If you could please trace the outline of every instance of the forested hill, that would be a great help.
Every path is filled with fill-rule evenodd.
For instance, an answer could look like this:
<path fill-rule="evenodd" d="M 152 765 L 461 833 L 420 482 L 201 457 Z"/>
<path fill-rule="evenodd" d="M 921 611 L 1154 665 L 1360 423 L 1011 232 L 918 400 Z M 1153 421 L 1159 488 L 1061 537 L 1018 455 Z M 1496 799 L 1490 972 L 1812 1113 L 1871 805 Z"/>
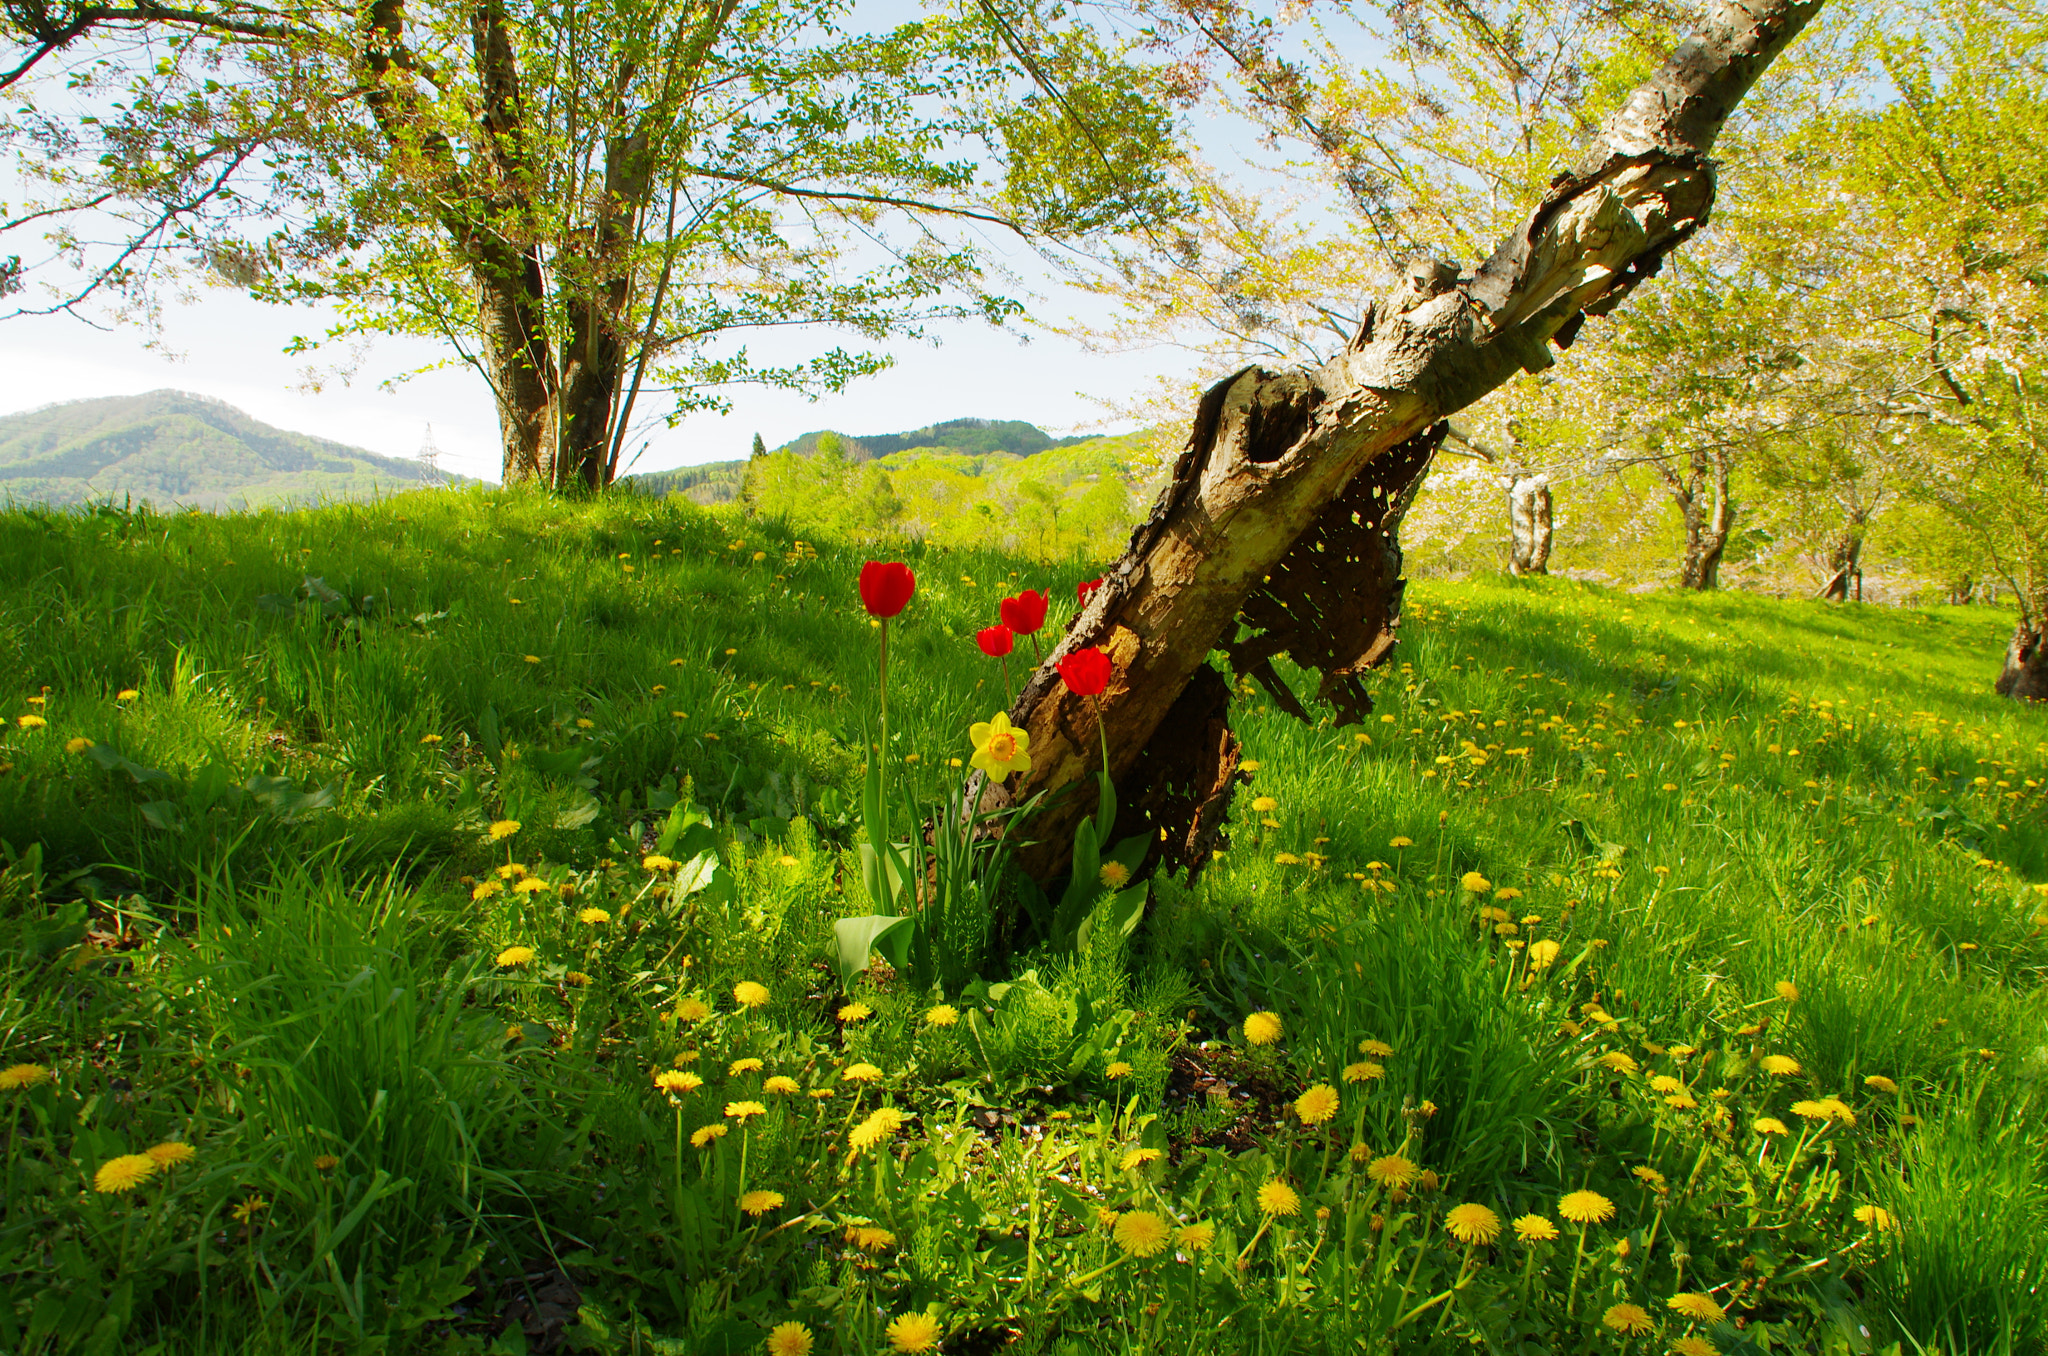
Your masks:
<path fill-rule="evenodd" d="M 848 463 L 866 463 L 908 452 L 979 457 L 1006 454 L 1023 457 L 1098 441 L 1096 434 L 1055 438 L 1026 421 L 959 418 L 900 433 L 849 435 L 832 430 L 813 430 L 773 450 L 807 457 L 815 454 L 828 435 L 838 438 L 839 455 Z M 740 497 L 745 458 L 633 475 L 629 479 L 640 492 L 657 495 L 680 494 L 702 504 L 729 502 Z"/>
<path fill-rule="evenodd" d="M 418 461 L 393 458 L 316 437 L 272 427 L 217 399 L 173 390 L 73 401 L 0 417 L 0 498 L 57 505 L 131 497 L 164 508 L 187 506 L 211 509 L 326 498 L 364 498 L 383 490 L 416 488 L 431 475 Z M 444 474 L 439 479 L 454 482 L 463 478 Z"/>
<path fill-rule="evenodd" d="M 842 453 L 849 462 L 870 460 L 913 449 L 928 449 L 976 455 L 1007 453 L 1023 456 L 1092 440 L 1088 434 L 1055 439 L 1034 425 L 1023 421 L 960 418 L 901 433 L 864 435 L 840 435 Z M 815 451 L 830 429 L 810 432 L 775 450 L 809 454 Z"/>

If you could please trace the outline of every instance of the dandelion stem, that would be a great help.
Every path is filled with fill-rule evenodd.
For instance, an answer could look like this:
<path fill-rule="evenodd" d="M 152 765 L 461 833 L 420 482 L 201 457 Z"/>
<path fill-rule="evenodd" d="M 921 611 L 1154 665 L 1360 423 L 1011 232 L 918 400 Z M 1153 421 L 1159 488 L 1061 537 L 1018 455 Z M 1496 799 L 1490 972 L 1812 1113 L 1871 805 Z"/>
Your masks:
<path fill-rule="evenodd" d="M 1585 1253 L 1585 1240 L 1590 1224 L 1582 1224 L 1577 1246 L 1573 1270 L 1568 1290 L 1566 1317 L 1570 1318 L 1575 1313 L 1575 1304 L 1576 1290 Z"/>

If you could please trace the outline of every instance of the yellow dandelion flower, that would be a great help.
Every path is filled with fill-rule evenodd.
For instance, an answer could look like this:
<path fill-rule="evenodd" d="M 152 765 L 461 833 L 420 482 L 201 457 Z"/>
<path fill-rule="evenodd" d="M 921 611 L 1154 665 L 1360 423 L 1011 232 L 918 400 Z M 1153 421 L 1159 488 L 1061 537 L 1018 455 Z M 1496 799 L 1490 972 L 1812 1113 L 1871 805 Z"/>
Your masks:
<path fill-rule="evenodd" d="M 1398 1153 L 1374 1158 L 1368 1165 L 1366 1170 L 1368 1178 L 1382 1187 L 1405 1187 L 1414 1182 L 1419 1174 L 1418 1166 Z"/>
<path fill-rule="evenodd" d="M 723 1112 L 727 1118 L 737 1120 L 743 1123 L 749 1119 L 766 1114 L 767 1109 L 765 1105 L 758 1101 L 747 1100 L 743 1101 L 728 1102 Z"/>
<path fill-rule="evenodd" d="M 1792 1103 L 1790 1110 L 1795 1114 L 1805 1119 L 1819 1121 L 1829 1120 L 1831 1116 L 1830 1109 L 1821 1101 L 1807 1099 Z"/>
<path fill-rule="evenodd" d="M 1555 962 L 1561 951 L 1560 944 L 1553 939 L 1543 939 L 1530 944 L 1527 953 L 1528 965 L 1534 969 L 1546 969 Z"/>
<path fill-rule="evenodd" d="M 1190 1253 L 1202 1252 L 1212 1245 L 1216 1234 L 1215 1226 L 1212 1222 L 1202 1221 L 1180 1227 L 1175 1233 L 1175 1242 L 1178 1247 Z"/>
<path fill-rule="evenodd" d="M 753 1190 L 739 1196 L 737 1203 L 741 1211 L 751 1216 L 757 1217 L 782 1206 L 785 1200 L 782 1193 L 771 1190 Z"/>
<path fill-rule="evenodd" d="M 46 727 L 47 723 L 46 719 L 40 715 L 30 714 L 25 714 L 18 717 L 16 722 L 19 728 L 26 730 L 32 730 Z"/>
<path fill-rule="evenodd" d="M 675 869 L 678 865 L 672 858 L 659 854 L 650 854 L 643 857 L 642 862 L 643 870 L 657 874 Z"/>
<path fill-rule="evenodd" d="M 1881 1075 L 1868 1075 L 1863 1080 L 1865 1086 L 1879 1093 L 1894 1094 L 1898 1093 L 1898 1085 L 1891 1078 Z"/>
<path fill-rule="evenodd" d="M 1444 1222 L 1446 1231 L 1459 1241 L 1469 1244 L 1483 1245 L 1492 1243 L 1499 1234 L 1500 1220 L 1496 1212 L 1481 1204 L 1467 1202 L 1454 1207 L 1445 1215 Z"/>
<path fill-rule="evenodd" d="M 494 880 L 487 880 L 477 884 L 472 891 L 472 897 L 473 901 L 479 901 L 502 893 L 504 888 L 501 882 Z"/>
<path fill-rule="evenodd" d="M 116 692 L 116 699 L 123 701 L 132 701 L 138 699 L 140 695 L 138 690 L 130 688 L 126 688 Z"/>
<path fill-rule="evenodd" d="M 741 981 L 733 987 L 732 994 L 734 1000 L 742 1006 L 751 1009 L 759 1009 L 766 1006 L 770 1000 L 770 992 L 766 986 L 754 981 Z"/>
<path fill-rule="evenodd" d="M 1663 1098 L 1667 1105 L 1679 1110 L 1689 1110 L 1697 1108 L 1699 1104 L 1697 1100 L 1690 1091 L 1682 1089 Z"/>
<path fill-rule="evenodd" d="M 1262 1184 L 1257 1193 L 1257 1205 L 1262 1212 L 1273 1217 L 1291 1217 L 1298 1213 L 1300 1205 L 1299 1195 L 1287 1183 L 1274 1179 Z"/>
<path fill-rule="evenodd" d="M 1369 1061 L 1358 1061 L 1345 1066 L 1342 1072 L 1342 1080 L 1347 1083 L 1360 1083 L 1378 1079 L 1384 1076 L 1384 1068 L 1380 1063 Z"/>
<path fill-rule="evenodd" d="M 945 1003 L 930 1008 L 924 1015 L 924 1021 L 929 1025 L 936 1027 L 951 1027 L 959 1021 L 958 1009 Z"/>
<path fill-rule="evenodd" d="M 537 955 L 533 948 L 522 945 L 514 945 L 504 949 L 496 956 L 496 964 L 500 967 L 517 967 L 531 963 Z"/>
<path fill-rule="evenodd" d="M 1775 983 L 1774 990 L 1781 999 L 1788 1004 L 1797 1002 L 1800 996 L 1800 991 L 1794 983 L 1788 980 L 1782 980 Z"/>
<path fill-rule="evenodd" d="M 867 1251 L 876 1251 L 893 1246 L 897 1240 L 891 1231 L 871 1225 L 863 1226 L 848 1226 L 844 1235 L 846 1241 L 854 1246 Z"/>
<path fill-rule="evenodd" d="M 1304 1126 L 1320 1125 L 1334 1118 L 1340 1108 L 1340 1097 L 1336 1089 L 1326 1084 L 1318 1084 L 1311 1087 L 1295 1100 L 1293 1108 Z"/>
<path fill-rule="evenodd" d="M 691 1071 L 672 1069 L 656 1069 L 653 1074 L 653 1082 L 657 1089 L 671 1094 L 692 1092 L 703 1085 L 703 1079 Z"/>
<path fill-rule="evenodd" d="M 891 1106 L 878 1109 L 850 1130 L 848 1136 L 850 1146 L 855 1151 L 875 1148 L 895 1135 L 907 1119 L 905 1114 Z"/>
<path fill-rule="evenodd" d="M 866 1062 L 858 1062 L 847 1067 L 841 1074 L 841 1080 L 862 1083 L 878 1081 L 883 1077 L 883 1073 L 878 1067 Z"/>
<path fill-rule="evenodd" d="M 500 841 L 518 833 L 522 827 L 520 821 L 507 819 L 493 822 L 489 825 L 489 835 L 492 841 Z"/>
<path fill-rule="evenodd" d="M 1128 1171 L 1161 1159 L 1163 1155 L 1159 1149 L 1141 1147 L 1130 1150 L 1122 1157 L 1120 1165 L 1122 1170 Z"/>
<path fill-rule="evenodd" d="M 1672 1356 L 1720 1356 L 1718 1348 L 1709 1340 L 1695 1334 L 1678 1337 L 1671 1345 Z"/>
<path fill-rule="evenodd" d="M 794 1078 L 778 1074 L 767 1079 L 763 1086 L 764 1092 L 777 1095 L 792 1095 L 800 1091 L 800 1086 Z"/>
<path fill-rule="evenodd" d="M 1652 1091 L 1661 1095 L 1677 1092 L 1684 1088 L 1682 1080 L 1669 1075 L 1656 1075 L 1649 1081 Z"/>
<path fill-rule="evenodd" d="M 868 1005 L 857 1001 L 840 1006 L 836 1014 L 839 1021 L 847 1023 L 857 1023 L 871 1016 L 873 1011 Z"/>
<path fill-rule="evenodd" d="M 1596 1062 L 1615 1073 L 1630 1074 L 1637 1072 L 1639 1066 L 1632 1057 L 1623 1052 L 1615 1051 L 1602 1055 Z"/>
<path fill-rule="evenodd" d="M 1110 1080 L 1119 1080 L 1130 1075 L 1133 1071 L 1133 1066 L 1125 1061 L 1118 1060 L 1110 1063 L 1104 1070 L 1105 1077 Z"/>
<path fill-rule="evenodd" d="M 1659 1188 L 1665 1184 L 1667 1178 L 1659 1171 L 1646 1165 L 1640 1165 L 1631 1170 L 1633 1175 L 1648 1185 Z"/>
<path fill-rule="evenodd" d="M 1390 1058 L 1394 1053 L 1393 1048 L 1385 1042 L 1375 1039 L 1367 1039 L 1360 1042 L 1358 1048 L 1360 1053 L 1378 1059 Z"/>
<path fill-rule="evenodd" d="M 269 1209 L 269 1203 L 264 1198 L 252 1194 L 233 1208 L 230 1213 L 238 1221 L 248 1225 L 257 1215 Z"/>
<path fill-rule="evenodd" d="M 47 1068 L 41 1065 L 24 1063 L 10 1066 L 0 1072 L 0 1091 L 11 1091 L 28 1089 L 47 1081 L 51 1076 Z"/>
<path fill-rule="evenodd" d="M 1263 1046 L 1273 1044 L 1279 1040 L 1283 1030 L 1281 1020 L 1277 1014 L 1269 1011 L 1254 1012 L 1246 1018 L 1243 1028 L 1244 1035 L 1251 1044 Z"/>
<path fill-rule="evenodd" d="M 540 877 L 528 876 L 518 881 L 513 887 L 514 893 L 529 895 L 548 891 L 552 888 L 548 882 Z"/>
<path fill-rule="evenodd" d="M 1163 1250 L 1169 1241 L 1170 1231 L 1165 1221 L 1158 1215 L 1149 1211 L 1140 1210 L 1126 1213 L 1118 1219 L 1111 1234 L 1115 1243 L 1127 1253 L 1140 1258 L 1150 1258 Z"/>
<path fill-rule="evenodd" d="M 1413 846 L 1413 840 L 1405 836 L 1396 836 L 1390 840 L 1390 847 L 1399 849 Z"/>
<path fill-rule="evenodd" d="M 1853 1214 L 1856 1221 L 1881 1232 L 1890 1232 L 1896 1228 L 1895 1217 L 1881 1207 L 1866 1204 L 1856 1207 Z"/>
<path fill-rule="evenodd" d="M 1619 1303 L 1608 1308 L 1602 1316 L 1603 1324 L 1613 1330 L 1628 1335 L 1647 1333 L 1652 1330 L 1652 1321 L 1648 1312 L 1639 1306 L 1631 1303 Z"/>
<path fill-rule="evenodd" d="M 761 1059 L 753 1057 L 745 1057 L 732 1061 L 728 1067 L 728 1075 L 734 1077 L 749 1073 L 756 1073 L 764 1070 L 765 1064 Z"/>
<path fill-rule="evenodd" d="M 1274 797 L 1263 795 L 1255 798 L 1251 803 L 1251 809 L 1256 813 L 1264 814 L 1273 812 L 1279 808 L 1279 802 Z"/>
<path fill-rule="evenodd" d="M 779 1324 L 771 1330 L 765 1346 L 769 1356 L 811 1356 L 814 1344 L 813 1334 L 804 1324 L 791 1320 Z"/>
<path fill-rule="evenodd" d="M 1773 1054 L 1763 1057 L 1759 1066 L 1767 1073 L 1779 1076 L 1791 1076 L 1801 1073 L 1801 1066 L 1795 1059 L 1782 1055 Z"/>
<path fill-rule="evenodd" d="M 581 923 L 590 926 L 598 926 L 608 923 L 611 919 L 610 913 L 604 909 L 592 907 L 579 910 L 578 918 Z"/>
<path fill-rule="evenodd" d="M 1725 1313 L 1720 1304 L 1707 1294 L 1695 1292 L 1685 1292 L 1671 1296 L 1667 1301 L 1667 1306 L 1674 1312 L 1692 1321 L 1710 1324 L 1723 1321 Z"/>
<path fill-rule="evenodd" d="M 937 1350 L 942 1334 L 942 1328 L 938 1320 L 925 1313 L 911 1311 L 892 1318 L 884 1331 L 893 1352 L 914 1354 Z"/>
<path fill-rule="evenodd" d="M 728 1132 L 729 1127 L 722 1122 L 715 1122 L 704 1126 L 693 1132 L 691 1142 L 693 1146 L 701 1149 L 710 1145 Z"/>
<path fill-rule="evenodd" d="M 1115 860 L 1102 863 L 1098 873 L 1099 883 L 1112 890 L 1122 890 L 1130 881 L 1130 870 L 1122 863 Z"/>
<path fill-rule="evenodd" d="M 1559 1205 L 1559 1213 L 1570 1222 L 1585 1224 L 1602 1223 L 1612 1218 L 1616 1211 L 1612 1201 L 1603 1195 L 1589 1190 L 1581 1190 L 1570 1193 L 1562 1198 Z"/>
<path fill-rule="evenodd" d="M 312 1162 L 313 1167 L 318 1171 L 327 1172 L 339 1165 L 340 1161 L 339 1157 L 331 1154 L 324 1154 L 315 1157 Z"/>
<path fill-rule="evenodd" d="M 585 987 L 591 983 L 591 976 L 581 971 L 569 971 L 564 976 L 564 982 L 575 987 Z"/>
<path fill-rule="evenodd" d="M 93 1181 L 95 1191 L 104 1194 L 122 1193 L 131 1190 L 151 1177 L 160 1168 L 156 1160 L 146 1154 L 132 1154 L 115 1157 L 104 1164 L 96 1172 Z"/>
<path fill-rule="evenodd" d="M 1545 1217 L 1534 1214 L 1527 1214 L 1516 1219 L 1512 1225 L 1518 1239 L 1525 1244 L 1555 1241 L 1560 1235 L 1554 1224 Z"/>
<path fill-rule="evenodd" d="M 1484 894 L 1492 889 L 1492 883 L 1478 871 L 1469 871 L 1460 878 L 1461 889 L 1474 894 Z"/>
<path fill-rule="evenodd" d="M 149 1158 L 160 1168 L 168 1169 L 193 1161 L 197 1156 L 196 1150 L 188 1143 L 173 1141 L 156 1144 L 145 1151 L 145 1155 Z"/>
<path fill-rule="evenodd" d="M 80 754 L 94 746 L 94 741 L 89 738 L 79 736 L 66 741 L 64 745 L 65 752 L 72 754 Z"/>
<path fill-rule="evenodd" d="M 711 1007 L 699 998 L 689 997 L 679 1001 L 674 1010 L 674 1017 L 680 1022 L 693 1023 L 701 1021 L 712 1015 Z"/>
<path fill-rule="evenodd" d="M 1753 1123 L 1753 1129 L 1758 1133 L 1768 1135 L 1785 1135 L 1790 1133 L 1789 1128 L 1783 1121 L 1773 1117 L 1759 1117 Z"/>

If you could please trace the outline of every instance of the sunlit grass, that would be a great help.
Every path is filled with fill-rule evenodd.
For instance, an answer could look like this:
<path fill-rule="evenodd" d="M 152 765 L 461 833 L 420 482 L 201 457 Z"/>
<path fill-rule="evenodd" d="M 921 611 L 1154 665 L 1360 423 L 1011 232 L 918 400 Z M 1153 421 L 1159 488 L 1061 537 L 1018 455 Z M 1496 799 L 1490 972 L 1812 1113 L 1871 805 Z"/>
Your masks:
<path fill-rule="evenodd" d="M 1161 881 L 1134 944 L 1018 958 L 1008 990 L 918 994 L 886 975 L 842 995 L 822 957 L 846 897 L 860 769 L 873 754 L 874 632 L 852 589 L 865 549 L 677 502 L 461 491 L 285 515 L 0 514 L 0 941 L 0 1063 L 50 1072 L 6 1090 L 8 1214 L 0 1225 L 0 1344 L 32 1350 L 510 1349 L 489 1324 L 521 1291 L 566 1285 L 579 1343 L 757 1350 L 777 1323 L 803 1323 L 820 1352 L 884 1350 L 891 1317 L 929 1310 L 951 1343 L 1049 1351 L 1600 1350 L 1824 1350 L 1846 1323 L 1902 1350 L 2034 1351 L 2043 1339 L 2042 981 L 2048 961 L 2047 728 L 1988 689 L 2009 621 L 1986 608 L 1915 612 L 1504 581 L 1414 585 L 1400 652 L 1363 727 L 1302 726 L 1247 691 L 1233 714 L 1252 766 L 1225 853 L 1194 886 Z M 1030 583 L 1053 595 L 1052 637 L 1092 570 L 905 546 L 919 595 L 891 633 L 891 776 L 928 795 L 956 776 L 968 725 L 1002 706 L 1002 671 L 972 644 L 1002 595 Z M 641 864 L 674 805 L 708 811 L 715 877 Z M 102 1162 L 176 1140 L 199 1156 L 117 1194 L 91 1188 Z M 1575 1224 L 1560 1203 L 1581 1190 L 1611 1202 L 1612 1216 Z M 1268 1010 L 1282 1035 L 1253 1044 L 1244 1018 Z M 1730 1316 L 1703 1320 L 1670 1302 L 1697 1293 Z"/>

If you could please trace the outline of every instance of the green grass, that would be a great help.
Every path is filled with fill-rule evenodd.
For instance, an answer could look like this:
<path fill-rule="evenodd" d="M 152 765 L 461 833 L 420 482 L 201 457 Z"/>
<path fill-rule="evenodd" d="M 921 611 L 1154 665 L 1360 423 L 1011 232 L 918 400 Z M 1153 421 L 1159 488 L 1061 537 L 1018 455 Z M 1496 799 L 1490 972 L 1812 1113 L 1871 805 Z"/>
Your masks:
<path fill-rule="evenodd" d="M 38 1064 L 53 1077 L 11 1090 L 0 1235 L 0 1348 L 12 1351 L 522 1351 L 520 1314 L 549 1309 L 581 1350 L 759 1351 L 775 1323 L 805 1323 L 821 1353 L 884 1350 L 889 1317 L 929 1309 L 955 1352 L 1657 1351 L 2037 1352 L 2048 1339 L 2043 1123 L 2047 729 L 1988 690 L 2009 621 L 1991 610 L 1902 611 L 1504 581 L 1416 585 L 1400 651 L 1364 727 L 1301 726 L 1247 692 L 1233 715 L 1254 763 L 1225 855 L 1194 885 L 1162 880 L 1132 941 L 1011 957 L 965 993 L 917 993 L 883 970 L 843 995 L 825 962 L 833 918 L 859 912 L 855 804 L 873 730 L 875 637 L 851 584 L 866 551 L 673 500 L 566 502 L 482 489 L 238 516 L 0 513 L 0 949 L 0 1065 Z M 1063 625 L 1081 571 L 909 545 L 919 596 L 892 632 L 890 775 L 928 800 L 958 775 L 967 725 L 1003 705 L 1003 672 L 972 647 L 1003 592 L 1045 586 Z M 1102 1209 L 1215 1226 L 1211 1244 L 1127 1256 Z M 198 1153 L 122 1194 L 92 1189 L 103 1163 L 175 1139 Z M 644 871 L 639 858 L 700 807 L 681 874 Z M 1469 1245 L 1447 1233 L 1460 1203 L 1494 1211 L 1501 1236 Z M 1571 1190 L 1606 1196 L 1615 1214 L 1580 1231 L 1557 1207 Z M 1307 1127 L 1290 1104 L 1316 1083 L 1341 1093 L 1335 1118 Z M 859 1152 L 848 1134 L 885 1105 L 909 1119 Z M 1690 1323 L 1667 1299 L 1710 1293 L 1728 1320 Z M 1278 1179 L 1300 1196 L 1297 1212 L 1263 1215 L 1256 1193 Z M 1523 1243 L 1506 1221 L 1546 1216 L 1559 1241 Z M 1253 1046 L 1244 1018 L 1276 1012 L 1284 1036 Z M 669 1097 L 650 1074 L 678 1067 L 704 1082 Z M 757 1217 L 736 1204 L 752 1189 L 783 1196 Z M 738 981 L 766 986 L 764 1008 L 734 1002 Z"/>

